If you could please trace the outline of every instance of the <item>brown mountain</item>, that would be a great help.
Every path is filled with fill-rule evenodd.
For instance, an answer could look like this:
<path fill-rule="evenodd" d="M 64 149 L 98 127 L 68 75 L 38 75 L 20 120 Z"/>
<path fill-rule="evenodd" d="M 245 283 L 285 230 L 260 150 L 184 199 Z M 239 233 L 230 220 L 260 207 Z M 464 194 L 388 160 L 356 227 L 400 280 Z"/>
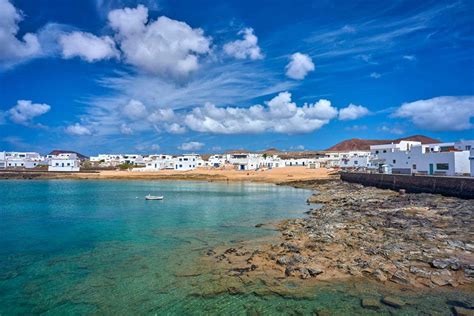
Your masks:
<path fill-rule="evenodd" d="M 403 140 L 418 141 L 424 144 L 438 143 L 441 141 L 426 136 L 420 135 L 411 136 L 392 140 L 373 140 L 359 139 L 355 138 L 343 141 L 325 150 L 328 151 L 339 151 L 362 150 L 370 150 L 370 145 L 376 145 L 394 143 L 398 143 Z"/>

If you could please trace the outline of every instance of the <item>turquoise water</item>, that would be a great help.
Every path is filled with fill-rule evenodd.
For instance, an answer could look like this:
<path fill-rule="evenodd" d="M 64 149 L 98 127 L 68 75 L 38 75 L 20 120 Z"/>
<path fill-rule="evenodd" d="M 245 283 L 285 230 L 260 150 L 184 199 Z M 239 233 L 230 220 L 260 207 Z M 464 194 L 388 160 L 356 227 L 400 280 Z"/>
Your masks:
<path fill-rule="evenodd" d="M 347 283 L 324 284 L 302 295 L 280 295 L 267 290 L 265 283 L 239 284 L 238 278 L 224 278 L 210 266 L 201 266 L 200 261 L 208 249 L 277 234 L 273 230 L 254 227 L 259 223 L 266 223 L 289 217 L 302 217 L 309 207 L 305 203 L 310 191 L 280 186 L 261 184 L 160 181 L 100 181 L 53 180 L 49 181 L 0 181 L 1 202 L 0 207 L 0 315 L 34 314 L 55 315 L 109 314 L 118 315 L 175 314 L 183 315 L 196 314 L 311 314 L 315 311 L 330 311 L 337 314 L 364 314 L 371 312 L 360 308 L 360 297 L 378 297 L 389 290 L 374 284 Z M 379 313 L 419 314 L 422 310 L 450 313 L 449 299 L 471 298 L 467 293 L 437 292 L 422 294 L 408 291 L 399 294 L 416 301 L 404 310 L 394 311 L 385 306 Z M 165 201 L 145 201 L 144 196 L 149 193 L 165 195 Z M 236 284 L 242 290 L 236 295 L 230 295 L 225 289 Z"/>

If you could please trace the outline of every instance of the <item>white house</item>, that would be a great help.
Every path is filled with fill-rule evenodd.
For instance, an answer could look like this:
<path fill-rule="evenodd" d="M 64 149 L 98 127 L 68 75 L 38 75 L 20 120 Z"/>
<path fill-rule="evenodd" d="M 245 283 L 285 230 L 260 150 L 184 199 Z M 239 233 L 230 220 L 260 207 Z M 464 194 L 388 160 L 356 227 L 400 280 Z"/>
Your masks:
<path fill-rule="evenodd" d="M 173 160 L 174 170 L 183 171 L 192 170 L 196 168 L 197 166 L 197 159 L 196 155 L 181 155 L 183 156 L 174 157 Z"/>
<path fill-rule="evenodd" d="M 49 161 L 48 171 L 71 172 L 76 172 L 80 170 L 80 161 L 75 153 L 63 153 L 51 158 Z"/>
<path fill-rule="evenodd" d="M 463 142 L 431 144 L 423 145 L 421 143 L 415 144 L 405 144 L 401 146 L 393 146 L 394 144 L 371 146 L 371 151 L 376 155 L 380 162 L 380 167 L 383 167 L 387 173 L 400 174 L 411 174 L 415 173 L 433 175 L 445 175 L 450 176 L 470 174 L 471 170 L 469 159 L 471 153 L 466 148 L 471 148 L 472 141 L 461 141 Z"/>
<path fill-rule="evenodd" d="M 224 166 L 226 163 L 226 157 L 223 155 L 213 155 L 208 158 L 208 163 L 207 163 L 209 167 L 218 168 Z"/>
<path fill-rule="evenodd" d="M 3 152 L 0 156 L 0 167 L 9 168 L 34 168 L 39 165 L 44 164 L 44 158 L 39 153 L 33 152 Z"/>

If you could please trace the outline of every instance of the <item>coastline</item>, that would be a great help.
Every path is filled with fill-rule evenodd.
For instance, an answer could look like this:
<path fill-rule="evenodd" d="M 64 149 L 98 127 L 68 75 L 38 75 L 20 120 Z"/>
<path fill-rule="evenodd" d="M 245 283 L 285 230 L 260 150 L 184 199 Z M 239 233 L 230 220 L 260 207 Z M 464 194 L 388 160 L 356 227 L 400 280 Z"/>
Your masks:
<path fill-rule="evenodd" d="M 284 292 L 288 291 L 282 284 L 289 281 L 298 282 L 299 287 L 307 288 L 326 282 L 364 280 L 395 288 L 426 290 L 438 289 L 473 292 L 474 246 L 470 237 L 473 218 L 474 201 L 429 194 L 408 194 L 401 196 L 395 191 L 378 189 L 329 179 L 314 179 L 316 180 L 287 182 L 281 184 L 318 191 L 308 198 L 308 202 L 317 205 L 305 218 L 284 220 L 276 224 L 259 224 L 258 227 L 274 227 L 280 233 L 269 240 L 243 242 L 231 248 L 217 248 L 208 252 L 203 260 L 218 265 L 221 273 L 230 277 L 244 278 L 272 284 Z"/>
<path fill-rule="evenodd" d="M 225 169 L 206 169 L 200 168 L 190 171 L 182 171 L 164 170 L 153 172 L 147 172 L 119 171 L 113 170 L 89 172 L 66 173 L 41 171 L 23 171 L 19 172 L 11 171 L 0 171 L 0 179 L 35 180 L 60 179 L 89 180 L 172 180 L 205 181 L 244 181 L 283 184 L 290 182 L 317 179 L 324 179 L 332 177 L 330 169 L 309 169 L 305 167 L 286 167 L 268 170 L 252 171 L 241 171 Z"/>

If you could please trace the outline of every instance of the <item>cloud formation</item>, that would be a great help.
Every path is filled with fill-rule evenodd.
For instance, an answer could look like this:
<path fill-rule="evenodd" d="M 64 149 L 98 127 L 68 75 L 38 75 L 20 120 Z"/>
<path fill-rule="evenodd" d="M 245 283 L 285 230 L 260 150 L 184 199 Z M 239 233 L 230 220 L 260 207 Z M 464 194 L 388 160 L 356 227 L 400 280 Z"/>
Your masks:
<path fill-rule="evenodd" d="M 105 59 L 115 58 L 119 58 L 119 53 L 112 38 L 108 36 L 98 37 L 90 33 L 78 32 L 73 32 L 68 34 L 64 34 L 59 37 L 59 43 L 62 49 L 62 56 L 67 59 L 75 57 L 79 57 L 89 62 L 94 62 Z"/>
<path fill-rule="evenodd" d="M 128 119 L 133 120 L 143 119 L 147 114 L 147 111 L 145 105 L 140 101 L 139 101 L 132 99 L 125 105 L 123 109 L 123 113 Z"/>
<path fill-rule="evenodd" d="M 16 64 L 41 55 L 41 46 L 37 35 L 32 33 L 25 33 L 21 39 L 17 38 L 17 35 L 19 31 L 19 24 L 23 19 L 23 15 L 21 11 L 17 10 L 9 0 L 0 0 L 0 68 L 6 68 Z"/>
<path fill-rule="evenodd" d="M 308 55 L 297 52 L 290 56 L 290 61 L 286 67 L 286 75 L 290 78 L 297 80 L 303 80 L 309 72 L 314 71 L 315 66 L 311 59 Z"/>
<path fill-rule="evenodd" d="M 376 72 L 372 72 L 370 75 L 371 78 L 375 79 L 379 79 L 381 76 L 381 74 Z"/>
<path fill-rule="evenodd" d="M 30 125 L 34 118 L 44 114 L 48 112 L 52 108 L 48 104 L 44 104 L 34 103 L 30 100 L 18 100 L 16 105 L 9 110 L 8 111 L 8 115 L 11 121 L 18 124 L 25 125 Z"/>
<path fill-rule="evenodd" d="M 144 5 L 139 5 L 135 8 L 127 8 L 114 10 L 109 13 L 108 18 L 110 27 L 116 32 L 115 38 L 124 56 L 126 62 L 148 73 L 164 75 L 169 75 L 178 79 L 186 78 L 189 74 L 198 69 L 199 65 L 198 57 L 210 52 L 211 39 L 205 36 L 203 30 L 198 28 L 193 29 L 188 24 L 162 16 L 155 21 L 148 21 L 148 10 Z"/>
<path fill-rule="evenodd" d="M 242 30 L 237 34 L 244 36 L 242 40 L 236 40 L 232 42 L 226 43 L 224 46 L 224 52 L 229 55 L 237 59 L 249 59 L 254 60 L 263 59 L 264 57 L 258 44 L 258 39 L 254 32 L 253 28 L 246 28 Z"/>
<path fill-rule="evenodd" d="M 92 133 L 90 129 L 78 123 L 76 123 L 72 125 L 66 127 L 66 132 L 71 135 L 80 136 L 91 135 Z"/>
<path fill-rule="evenodd" d="M 358 105 L 353 104 L 351 103 L 350 105 L 345 108 L 340 109 L 339 114 L 339 120 L 354 120 L 370 114 L 370 111 L 365 107 Z"/>
<path fill-rule="evenodd" d="M 471 120 L 474 116 L 474 96 L 442 96 L 429 99 L 406 103 L 402 104 L 393 114 L 393 117 L 406 118 L 413 122 L 417 127 L 428 130 L 435 131 L 460 131 L 474 128 Z"/>
<path fill-rule="evenodd" d="M 184 143 L 179 146 L 178 145 L 178 149 L 185 151 L 192 151 L 199 150 L 204 147 L 204 143 L 192 141 L 193 142 L 188 142 Z"/>
<path fill-rule="evenodd" d="M 337 109 L 331 106 L 330 100 L 320 100 L 313 104 L 305 104 L 299 108 L 291 99 L 291 94 L 288 92 L 281 92 L 264 106 L 257 104 L 248 108 L 230 107 L 218 107 L 209 103 L 202 107 L 194 108 L 190 113 L 185 116 L 185 125 L 191 130 L 199 132 L 225 134 L 266 133 L 264 132 L 285 133 L 290 134 L 311 132 L 319 128 L 328 123 L 333 118 L 337 116 Z"/>

